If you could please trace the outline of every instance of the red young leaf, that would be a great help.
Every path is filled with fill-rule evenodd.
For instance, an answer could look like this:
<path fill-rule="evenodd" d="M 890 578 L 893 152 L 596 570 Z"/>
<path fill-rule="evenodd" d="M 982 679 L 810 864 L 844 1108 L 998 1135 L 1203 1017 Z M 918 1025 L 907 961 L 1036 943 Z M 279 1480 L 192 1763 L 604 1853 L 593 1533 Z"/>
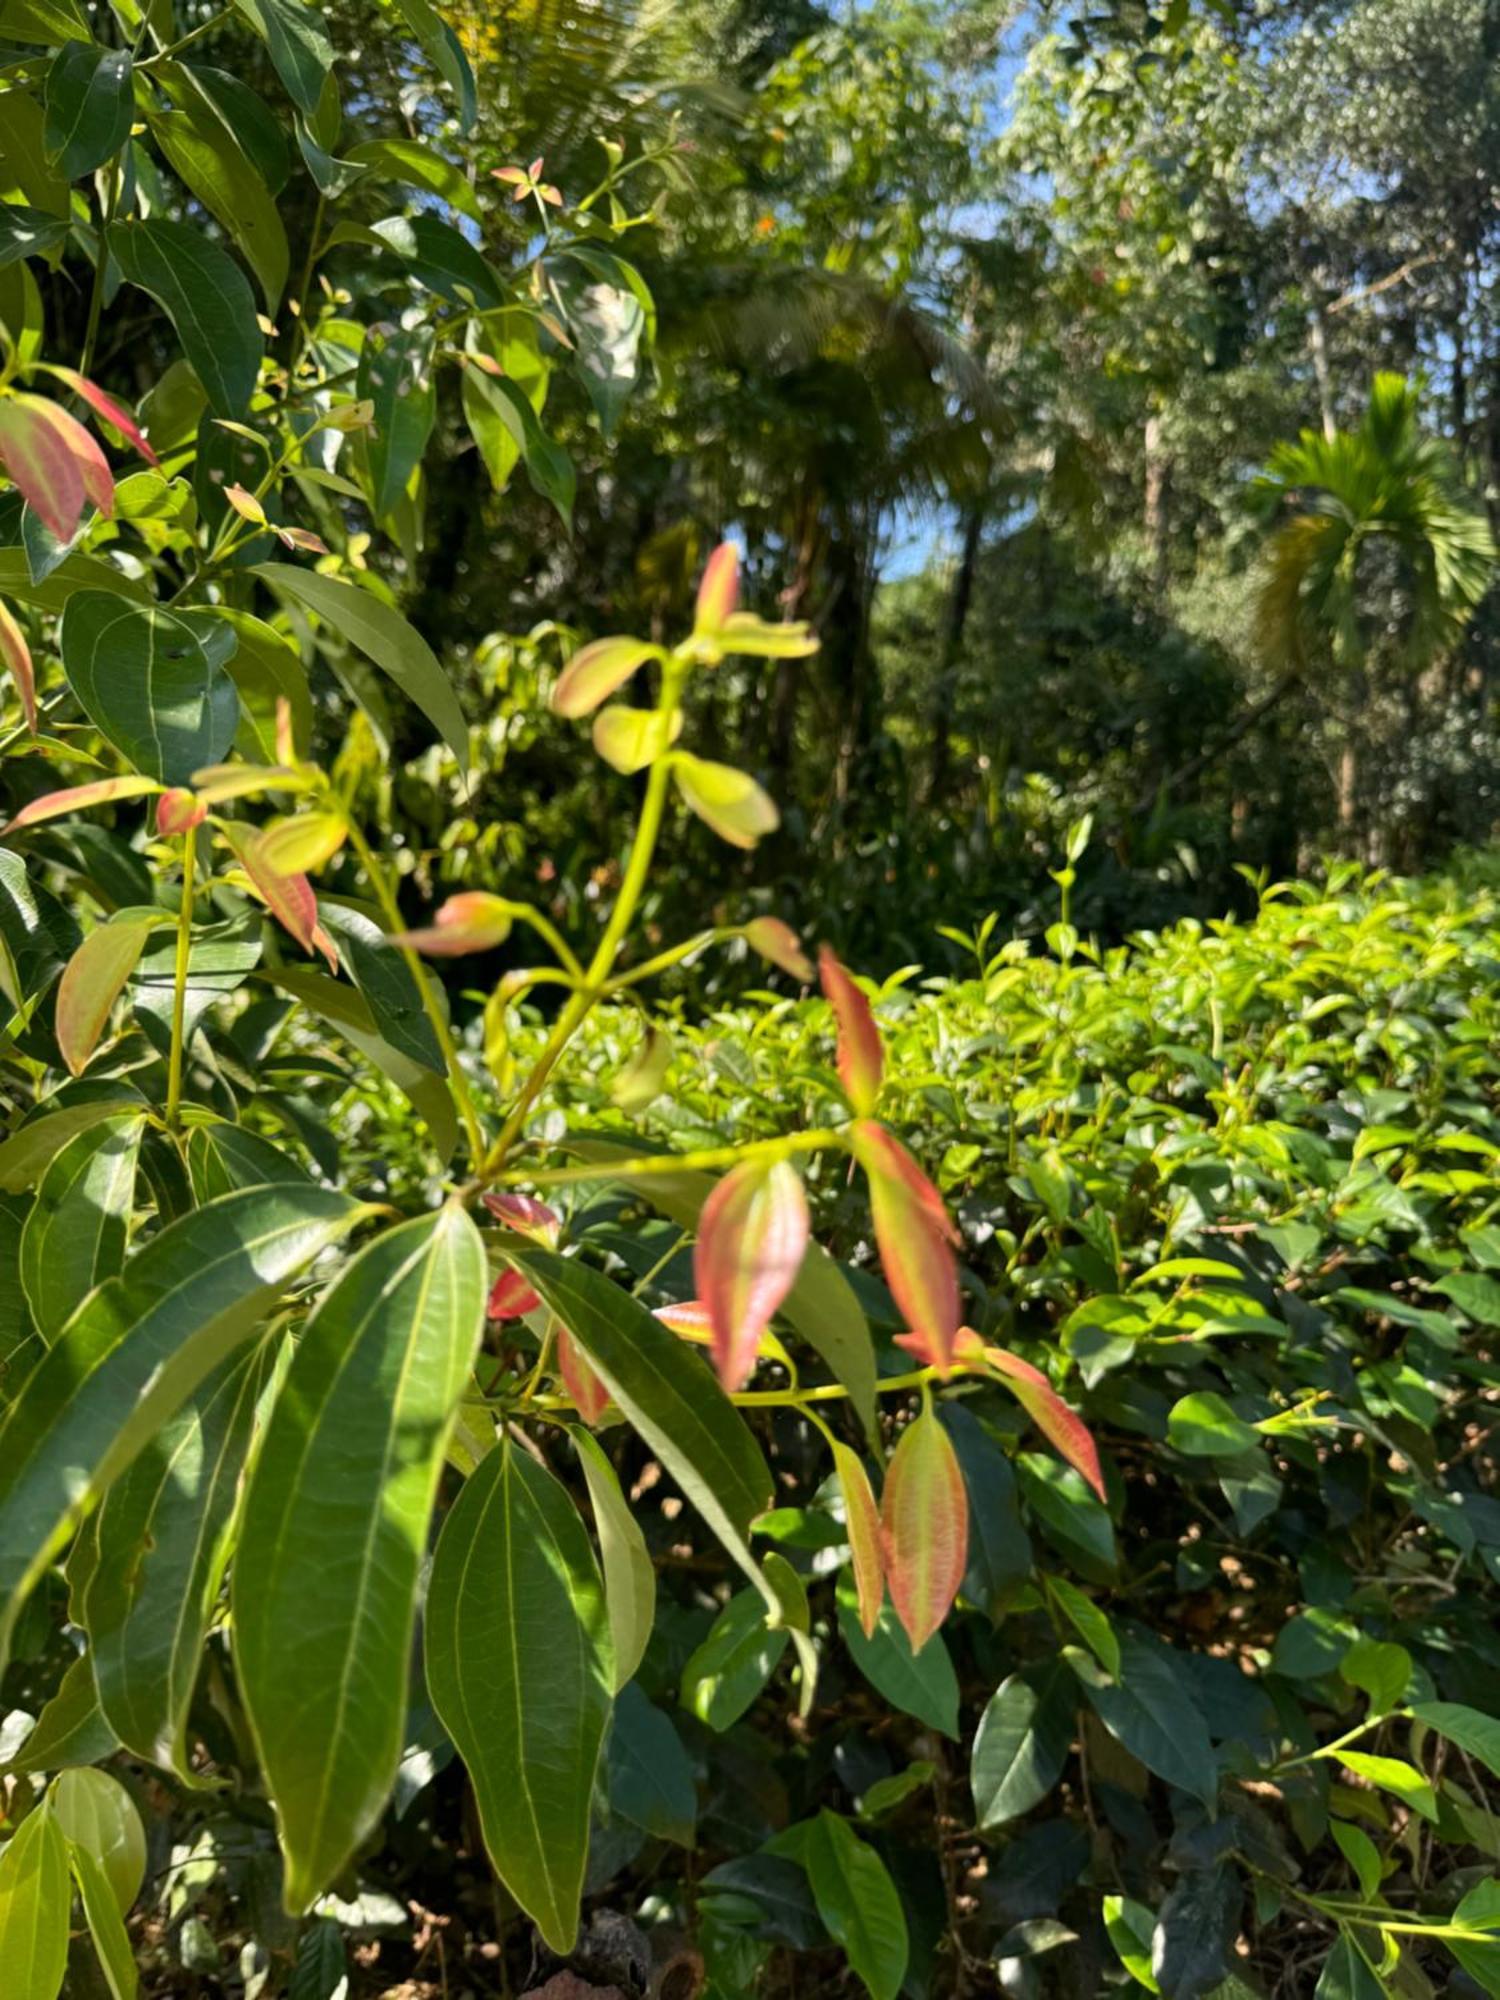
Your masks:
<path fill-rule="evenodd" d="M 655 1316 L 680 1337 L 699 1345 L 710 1345 L 712 1341 L 712 1325 L 707 1308 L 697 1300 L 667 1304 L 655 1309 Z"/>
<path fill-rule="evenodd" d="M 452 895 L 437 909 L 434 926 L 393 935 L 389 942 L 436 956 L 455 956 L 489 949 L 504 941 L 510 932 L 512 921 L 510 905 L 502 899 L 486 892 L 474 891 Z"/>
<path fill-rule="evenodd" d="M 797 934 L 783 921 L 770 915 L 751 920 L 745 927 L 744 935 L 751 947 L 760 957 L 799 980 L 809 984 L 814 976 L 813 966 L 802 949 Z"/>
<path fill-rule="evenodd" d="M 181 834 L 202 824 L 207 816 L 208 806 L 191 791 L 183 788 L 171 788 L 160 795 L 156 803 L 155 829 L 158 836 L 164 838 Z"/>
<path fill-rule="evenodd" d="M 967 1566 L 968 1502 L 961 1469 L 947 1433 L 928 1405 L 901 1436 L 887 1471 L 881 1509 L 882 1540 L 886 1572 L 894 1607 L 915 1653 L 938 1630 L 955 1600 Z"/>
<path fill-rule="evenodd" d="M 112 518 L 114 510 L 114 481 L 107 460 L 98 442 L 82 425 L 59 405 L 47 400 L 26 398 L 27 402 L 35 402 L 35 418 L 42 426 L 48 429 L 74 460 L 86 495 L 104 519 Z"/>
<path fill-rule="evenodd" d="M 6 604 L 0 599 L 0 659 L 14 682 L 28 728 L 33 735 L 37 734 L 38 717 L 33 664 L 27 643 L 18 623 Z"/>
<path fill-rule="evenodd" d="M 584 1422 L 591 1427 L 596 1425 L 609 1405 L 610 1397 L 608 1390 L 594 1371 L 586 1356 L 565 1327 L 559 1325 L 557 1329 L 557 1361 L 565 1386 Z"/>
<path fill-rule="evenodd" d="M 274 917 L 306 951 L 331 949 L 320 936 L 316 896 L 306 874 L 279 872 L 269 865 L 261 851 L 262 837 L 240 828 L 225 826 L 224 835 L 253 888 Z"/>
<path fill-rule="evenodd" d="M 521 1192 L 503 1191 L 483 1195 L 484 1205 L 506 1227 L 524 1234 L 545 1247 L 556 1249 L 562 1220 L 549 1205 L 533 1196 Z"/>
<path fill-rule="evenodd" d="M 152 465 L 159 463 L 157 456 L 134 418 L 118 401 L 97 385 L 71 368 L 52 364 L 47 372 L 67 383 L 94 411 L 117 431 Z"/>
<path fill-rule="evenodd" d="M 723 542 L 714 550 L 705 567 L 697 595 L 694 623 L 694 634 L 710 634 L 719 630 L 735 610 L 738 598 L 739 552 L 733 543 Z"/>
<path fill-rule="evenodd" d="M 796 1278 L 808 1245 L 808 1211 L 800 1177 L 787 1160 L 768 1165 L 746 1160 L 719 1182 L 703 1206 L 695 1252 L 695 1278 L 698 1292 L 710 1315 L 715 1363 L 726 1392 L 738 1390 L 754 1368 L 759 1340 Z"/>
<path fill-rule="evenodd" d="M 487 1303 L 487 1317 L 492 1320 L 508 1320 L 522 1317 L 540 1307 L 541 1300 L 525 1278 L 513 1268 L 507 1266 L 494 1280 Z"/>
<path fill-rule="evenodd" d="M 80 461 L 45 415 L 51 406 L 38 397 L 17 393 L 0 399 L 0 463 L 46 529 L 60 542 L 70 542 L 77 527 L 87 495 Z"/>
<path fill-rule="evenodd" d="M 930 1364 L 946 1370 L 951 1363 L 960 1310 L 957 1266 L 950 1245 L 959 1240 L 941 1197 L 899 1141 L 875 1122 L 861 1119 L 853 1128 L 854 1154 L 868 1177 L 873 1224 L 883 1271 L 897 1305 L 913 1332 L 902 1342 Z"/>
<path fill-rule="evenodd" d="M 841 1085 L 856 1116 L 863 1118 L 874 1108 L 881 1087 L 883 1058 L 879 1034 L 868 1001 L 829 947 L 824 946 L 819 951 L 819 971 L 823 992 L 834 1013 L 838 1031 L 836 1063 Z"/>
<path fill-rule="evenodd" d="M 884 1562 L 879 1511 L 861 1458 L 841 1442 L 833 1442 L 835 1466 L 843 1499 L 860 1622 L 867 1638 L 872 1636 L 879 1618 L 884 1595 Z"/>
<path fill-rule="evenodd" d="M 132 917 L 102 924 L 86 935 L 61 975 L 56 999 L 55 1030 L 58 1048 L 71 1074 L 77 1077 L 87 1065 L 101 1037 L 114 1004 L 137 965 L 156 918 L 149 913 L 144 917 Z"/>
<path fill-rule="evenodd" d="M 45 794 L 24 806 L 3 830 L 6 834 L 95 805 L 160 792 L 162 788 L 156 781 L 139 775 L 127 775 L 93 782 Z"/>
<path fill-rule="evenodd" d="M 1082 1418 L 1062 1399 L 1045 1375 L 1033 1365 L 1003 1349 L 981 1344 L 979 1336 L 964 1328 L 959 1338 L 960 1353 L 980 1352 L 989 1370 L 1001 1377 L 1045 1437 L 1104 1502 L 1107 1498 L 1097 1446 Z"/>

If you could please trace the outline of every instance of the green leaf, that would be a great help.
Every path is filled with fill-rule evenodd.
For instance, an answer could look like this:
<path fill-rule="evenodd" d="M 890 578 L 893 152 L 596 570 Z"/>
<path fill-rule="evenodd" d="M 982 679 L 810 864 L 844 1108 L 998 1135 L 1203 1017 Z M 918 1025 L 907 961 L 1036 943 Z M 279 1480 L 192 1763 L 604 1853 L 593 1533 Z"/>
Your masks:
<path fill-rule="evenodd" d="M 20 2000 L 54 2000 L 61 1990 L 67 1958 L 71 1901 L 67 1843 L 48 1805 L 44 1802 L 26 1818 L 0 1855 L 0 1965 L 4 1970 L 8 1992 Z"/>
<path fill-rule="evenodd" d="M 133 118 L 132 60 L 129 51 L 103 48 L 93 41 L 66 41 L 48 68 L 44 93 L 45 116 L 44 144 L 47 157 L 69 182 L 89 173 L 119 151 L 129 137 Z"/>
<path fill-rule="evenodd" d="M 70 0 L 7 0 L 3 10 L 3 30 L 6 38 L 17 42 L 51 44 L 69 40 L 88 40 L 91 32 L 87 21 Z"/>
<path fill-rule="evenodd" d="M 332 1190 L 293 1184 L 234 1193 L 167 1226 L 132 1259 L 123 1274 L 95 1290 L 33 1372 L 0 1429 L 0 1656 L 5 1653 L 21 1605 L 80 1515 L 126 1467 L 183 1400 L 263 1319 L 288 1281 L 369 1212 Z"/>
<path fill-rule="evenodd" d="M 446 1162 L 458 1141 L 457 1113 L 449 1084 L 392 1046 L 377 1031 L 372 1013 L 363 996 L 311 967 L 280 965 L 266 969 L 264 976 L 319 1015 L 404 1093 L 426 1124 L 438 1156 Z"/>
<path fill-rule="evenodd" d="M 641 376 L 640 349 L 652 326 L 654 311 L 643 280 L 619 260 L 602 253 L 568 253 L 569 257 L 588 258 L 589 268 L 580 272 L 559 261 L 550 265 L 550 287 L 574 342 L 577 369 L 597 414 L 605 439 L 611 438 Z"/>
<path fill-rule="evenodd" d="M 1210 1391 L 1183 1396 L 1168 1414 L 1168 1442 L 1178 1451 L 1191 1456 L 1233 1457 L 1248 1451 L 1260 1442 L 1259 1435 L 1251 1425 L 1240 1419 L 1224 1397 Z"/>
<path fill-rule="evenodd" d="M 582 1466 L 594 1515 L 613 1645 L 617 1692 L 634 1676 L 649 1643 L 655 1616 L 656 1594 L 655 1569 L 642 1532 L 622 1492 L 615 1470 L 599 1442 L 583 1426 L 572 1426 L 569 1433 Z"/>
<path fill-rule="evenodd" d="M 162 78 L 181 108 L 153 115 L 150 129 L 173 171 L 237 242 L 261 287 L 268 315 L 275 315 L 287 282 L 290 254 L 285 229 L 272 195 L 191 71 L 172 64 Z"/>
<path fill-rule="evenodd" d="M 533 313 L 519 308 L 509 308 L 471 319 L 465 333 L 466 353 L 489 355 L 504 376 L 520 387 L 539 419 L 545 403 L 552 365 L 541 353 L 538 324 Z M 483 365 L 463 366 L 460 376 L 461 396 L 466 421 L 497 493 L 504 490 L 520 457 L 524 438 L 520 422 L 508 405 L 503 409 L 485 387 L 490 377 Z"/>
<path fill-rule="evenodd" d="M 478 1347 L 488 1283 L 482 1242 L 465 1212 L 452 1205 L 389 1230 L 361 1251 L 319 1303 L 302 1334 L 258 1452 L 236 1550 L 231 1593 L 240 1685 L 278 1815 L 289 1909 L 303 1910 L 329 1883 L 377 1821 L 393 1785 L 402 1752 L 416 1595 L 437 1484 L 454 1415 Z"/>
<path fill-rule="evenodd" d="M 1031 1542 L 1020 1520 L 1015 1477 L 1009 1461 L 977 1417 L 961 1403 L 952 1400 L 938 1405 L 938 1414 L 954 1445 L 968 1494 L 970 1527 L 967 1565 L 961 1595 L 996 1623 L 1004 1614 L 1019 1587 L 1029 1576 L 1033 1562 Z"/>
<path fill-rule="evenodd" d="M 1500 1721 L 1462 1704 L 1434 1701 L 1414 1704 L 1412 1710 L 1414 1717 L 1478 1760 L 1496 1777 L 1500 1777 Z"/>
<path fill-rule="evenodd" d="M 1401 1703 L 1411 1676 L 1412 1660 L 1406 1649 L 1396 1644 L 1361 1638 L 1345 1654 L 1339 1666 L 1340 1678 L 1369 1695 L 1371 1716 L 1384 1715 Z"/>
<path fill-rule="evenodd" d="M 115 225 L 110 234 L 110 249 L 126 278 L 156 299 L 173 323 L 186 355 L 218 416 L 241 418 L 257 384 L 263 348 L 253 291 L 237 263 L 199 229 L 175 221 L 157 219 Z"/>
<path fill-rule="evenodd" d="M 317 111 L 333 61 L 333 49 L 320 11 L 297 0 L 235 0 L 235 4 L 266 42 L 276 73 L 298 109 L 310 118 Z"/>
<path fill-rule="evenodd" d="M 147 1862 L 146 1832 L 132 1796 L 115 1776 L 103 1770 L 72 1766 L 59 1774 L 50 1789 L 49 1800 L 59 1828 L 71 1845 L 82 1847 L 100 1863 L 112 1900 L 122 1916 L 132 1907 L 143 1887 Z"/>
<path fill-rule="evenodd" d="M 457 98 L 460 127 L 466 132 L 473 126 L 477 113 L 476 93 L 472 70 L 456 33 L 442 18 L 430 0 L 396 0 L 398 9 L 412 30 L 429 59 Z"/>
<path fill-rule="evenodd" d="M 574 1945 L 588 1848 L 591 1799 L 612 1704 L 613 1660 L 602 1583 L 582 1522 L 564 1488 L 507 1437 L 471 1475 L 443 1528 L 434 1558 L 426 1619 L 427 1680 L 432 1704 L 463 1758 L 473 1780 L 486 1847 L 500 1879 L 558 1953 L 566 1955 Z"/>
<path fill-rule="evenodd" d="M 1065 1579 L 1048 1574 L 1043 1577 L 1044 1588 L 1109 1674 L 1117 1678 L 1120 1671 L 1120 1645 L 1109 1618 L 1092 1600 Z"/>
<path fill-rule="evenodd" d="M 119 1748 L 119 1741 L 102 1716 L 95 1685 L 91 1658 L 86 1653 L 73 1661 L 7 1768 L 31 1772 L 50 1772 L 77 1765 L 90 1765 L 110 1756 Z"/>
<path fill-rule="evenodd" d="M 988 1703 L 975 1736 L 970 1771 L 977 1826 L 986 1832 L 1023 1816 L 1048 1795 L 1059 1780 L 1071 1748 L 1075 1719 L 1070 1677 L 1060 1662 L 1051 1662 L 1034 1680 L 1016 1673 L 1005 1680 Z"/>
<path fill-rule="evenodd" d="M 837 1615 L 841 1636 L 857 1668 L 874 1689 L 896 1708 L 957 1741 L 959 1690 L 950 1655 L 940 1633 L 933 1635 L 916 1655 L 890 1601 L 883 1602 L 873 1634 L 867 1640 L 859 1619 L 857 1595 L 852 1579 L 843 1575 L 837 1588 Z"/>
<path fill-rule="evenodd" d="M 1243 1889 L 1237 1872 L 1221 1863 L 1211 1868 L 1189 1868 L 1180 1873 L 1161 1907 L 1153 1935 L 1151 1967 L 1163 2000 L 1198 2000 L 1223 1980 L 1230 1968 L 1231 1955 L 1243 1902 Z"/>
<path fill-rule="evenodd" d="M 67 1850 L 88 1927 L 112 2000 L 132 2000 L 140 1988 L 130 1941 L 117 1903 L 104 1870 L 98 1859 L 83 1845 L 69 1841 Z"/>
<path fill-rule="evenodd" d="M 433 363 L 435 334 L 431 328 L 421 324 L 409 328 L 383 323 L 368 328 L 360 355 L 356 394 L 373 405 L 373 429 L 362 436 L 369 477 L 371 510 L 377 521 L 385 520 L 406 493 L 411 476 L 422 459 L 436 416 L 436 387 Z"/>
<path fill-rule="evenodd" d="M 434 726 L 451 750 L 464 776 L 468 770 L 468 729 L 455 693 L 431 649 L 411 625 L 372 594 L 344 580 L 283 564 L 262 564 L 254 572 L 275 589 L 294 598 L 326 623 L 332 632 L 347 639 L 393 679 Z"/>
<path fill-rule="evenodd" d="M 1217 1794 L 1219 1770 L 1205 1721 L 1186 1680 L 1164 1649 L 1129 1635 L 1121 1643 L 1121 1663 L 1118 1679 L 1108 1680 L 1096 1662 L 1080 1653 L 1069 1658 L 1090 1702 L 1106 1729 L 1152 1772 L 1198 1798 L 1212 1811 Z"/>
<path fill-rule="evenodd" d="M 368 140 L 349 149 L 348 160 L 384 178 L 435 194 L 452 208 L 480 223 L 484 215 L 475 193 L 461 167 L 422 141 L 400 137 Z"/>
<path fill-rule="evenodd" d="M 125 1111 L 92 1124 L 61 1148 L 43 1174 L 20 1237 L 20 1277 L 37 1331 L 50 1346 L 89 1290 L 122 1269 L 131 1215 L 143 1120 L 140 1111 Z"/>
<path fill-rule="evenodd" d="M 1436 1794 L 1431 1783 L 1422 1772 L 1405 1760 L 1350 1750 L 1340 1750 L 1337 1757 L 1349 1770 L 1376 1786 L 1391 1792 L 1421 1816 L 1435 1823 L 1438 1818 Z"/>
<path fill-rule="evenodd" d="M 1155 1925 L 1155 1916 L 1148 1907 L 1127 1896 L 1108 1895 L 1103 1898 L 1102 1909 L 1107 1935 L 1125 1969 L 1138 1984 L 1154 1994 L 1160 1990 L 1151 1968 L 1151 1946 Z"/>
<path fill-rule="evenodd" d="M 371 233 L 404 264 L 411 279 L 438 296 L 467 309 L 492 310 L 505 304 L 502 284 L 497 272 L 458 229 L 425 211 L 411 216 L 392 216 L 372 224 Z"/>
<path fill-rule="evenodd" d="M 765 1688 L 779 1664 L 790 1636 L 786 1629 L 768 1627 L 766 1599 L 759 1592 L 745 1589 L 732 1597 L 718 1615 L 705 1638 L 683 1667 L 680 1688 L 681 1704 L 707 1726 L 721 1733 L 729 1729 L 745 1714 Z"/>
<path fill-rule="evenodd" d="M 231 1355 L 159 1430 L 125 1473 L 110 1487 L 95 1519 L 96 1556 L 82 1595 L 81 1619 L 90 1639 L 99 1707 L 112 1730 L 131 1752 L 192 1782 L 187 1747 L 188 1713 L 200 1666 L 203 1643 L 217 1605 L 228 1549 L 228 1537 L 268 1359 L 263 1347 L 246 1356 Z"/>
<path fill-rule="evenodd" d="M 341 1992 L 347 1993 L 348 1966 L 342 1932 L 336 1919 L 324 1917 L 314 1922 L 298 1941 L 297 1954 L 288 1989 L 287 2000 L 340 2000 Z"/>
<path fill-rule="evenodd" d="M 697 1803 L 693 1764 L 671 1719 L 648 1700 L 638 1685 L 631 1681 L 618 1690 L 607 1747 L 607 1788 L 611 1815 L 621 1817 L 650 1835 L 691 1848 L 695 1843 Z"/>
<path fill-rule="evenodd" d="M 1022 1452 L 1015 1462 L 1024 1498 L 1050 1539 L 1088 1579 L 1103 1581 L 1112 1577 L 1117 1561 L 1115 1538 L 1110 1514 L 1075 1470 L 1046 1455 Z"/>
<path fill-rule="evenodd" d="M 846 1820 L 824 1808 L 807 1829 L 800 1851 L 821 1919 L 874 2000 L 896 2000 L 905 1977 L 909 1953 L 907 1925 L 898 1892 L 880 1856 L 854 1833 Z"/>
<path fill-rule="evenodd" d="M 24 204 L 0 203 L 0 270 L 19 263 L 23 258 L 42 254 L 66 239 L 71 226 L 67 218 L 55 216 Z M 8 330 L 17 336 L 22 329 L 8 325 Z"/>
<path fill-rule="evenodd" d="M 772 1492 L 770 1473 L 755 1440 L 702 1362 L 634 1297 L 590 1267 L 528 1245 L 507 1251 L 582 1349 L 625 1416 L 763 1595 L 768 1587 L 745 1541 L 752 1520 L 768 1506 Z"/>
<path fill-rule="evenodd" d="M 1329 1822 L 1329 1829 L 1336 1843 L 1356 1874 L 1362 1901 L 1372 1903 L 1379 1895 L 1384 1872 L 1379 1852 L 1371 1838 L 1361 1827 L 1334 1819 Z"/>
<path fill-rule="evenodd" d="M 376 1029 L 393 1049 L 441 1077 L 446 1077 L 446 1061 L 413 975 L 401 952 L 391 947 L 382 929 L 362 912 L 328 897 L 319 903 L 320 918 L 338 946 L 341 960 L 368 1006 Z"/>
<path fill-rule="evenodd" d="M 290 708 L 294 743 L 303 757 L 311 750 L 312 706 L 306 672 L 297 651 L 269 625 L 248 613 L 223 606 L 207 607 L 197 614 L 207 623 L 211 617 L 229 624 L 238 642 L 224 667 L 238 690 L 242 713 L 235 746 L 250 761 L 279 762 L 275 740 L 277 701 L 284 699 Z"/>
<path fill-rule="evenodd" d="M 463 396 L 467 419 L 497 486 L 503 485 L 507 462 L 514 463 L 512 453 L 524 463 L 529 481 L 536 493 L 551 503 L 567 528 L 571 526 L 577 476 L 571 459 L 544 428 L 526 390 L 507 376 L 492 375 L 473 364 L 464 369 Z M 502 437 L 509 437 L 510 450 L 501 443 Z"/>
<path fill-rule="evenodd" d="M 239 712 L 234 682 L 211 661 L 189 625 L 155 606 L 140 606 L 105 591 L 83 591 L 69 598 L 58 637 L 69 684 L 95 726 L 142 772 L 169 786 L 187 785 L 195 771 L 222 760 L 234 738 Z"/>
<path fill-rule="evenodd" d="M 1315 1989 L 1315 2000 L 1383 2000 L 1387 1990 L 1349 1933 L 1342 1933 L 1324 1964 Z"/>

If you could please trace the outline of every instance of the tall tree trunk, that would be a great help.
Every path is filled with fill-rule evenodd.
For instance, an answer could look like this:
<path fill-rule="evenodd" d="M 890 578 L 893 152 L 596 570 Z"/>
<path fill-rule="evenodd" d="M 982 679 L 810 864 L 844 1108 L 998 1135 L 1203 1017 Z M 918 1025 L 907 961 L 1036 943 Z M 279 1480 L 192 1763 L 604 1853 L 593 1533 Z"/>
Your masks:
<path fill-rule="evenodd" d="M 1332 378 L 1327 346 L 1326 321 L 1321 301 L 1315 299 L 1310 309 L 1308 323 L 1308 342 L 1318 396 L 1322 428 L 1325 440 L 1332 440 L 1337 430 Z"/>
<path fill-rule="evenodd" d="M 926 795 L 927 804 L 940 806 L 949 786 L 952 756 L 952 721 L 957 670 L 972 600 L 977 562 L 985 518 L 984 499 L 973 501 L 964 516 L 962 541 L 948 602 L 928 724 L 931 750 Z"/>
<path fill-rule="evenodd" d="M 1151 590 L 1158 603 L 1165 599 L 1170 575 L 1170 538 L 1169 505 L 1171 460 L 1162 447 L 1162 426 L 1160 412 L 1154 411 L 1147 417 L 1144 432 L 1145 482 L 1143 527 L 1150 559 Z"/>

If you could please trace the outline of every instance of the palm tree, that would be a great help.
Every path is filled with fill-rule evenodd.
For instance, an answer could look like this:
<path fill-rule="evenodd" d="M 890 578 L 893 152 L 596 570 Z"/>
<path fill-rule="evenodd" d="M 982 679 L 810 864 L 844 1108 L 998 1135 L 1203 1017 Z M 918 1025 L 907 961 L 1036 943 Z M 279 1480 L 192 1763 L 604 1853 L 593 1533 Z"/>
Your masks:
<path fill-rule="evenodd" d="M 1382 638 L 1407 667 L 1417 673 L 1451 650 L 1488 587 L 1498 556 L 1485 516 L 1463 498 L 1447 442 L 1420 433 L 1416 392 L 1398 374 L 1378 373 L 1359 429 L 1325 436 L 1309 431 L 1277 449 L 1254 487 L 1256 500 L 1279 521 L 1265 551 L 1265 580 L 1258 603 L 1257 637 L 1267 657 L 1289 669 L 1304 669 L 1311 654 L 1327 651 L 1337 665 L 1358 670 Z"/>
<path fill-rule="evenodd" d="M 1280 445 L 1254 486 L 1254 499 L 1275 525 L 1266 546 L 1255 633 L 1264 656 L 1283 670 L 1282 678 L 1254 712 L 1257 719 L 1321 658 L 1351 677 L 1361 710 L 1369 706 L 1368 666 L 1378 663 L 1395 676 L 1411 723 L 1431 671 L 1449 658 L 1492 579 L 1498 555 L 1486 517 L 1465 499 L 1447 442 L 1421 433 L 1416 392 L 1399 374 L 1379 373 L 1358 429 L 1322 435 L 1304 430 L 1296 442 Z M 1339 822 L 1347 837 L 1354 826 L 1362 717 L 1346 715 L 1339 759 Z"/>

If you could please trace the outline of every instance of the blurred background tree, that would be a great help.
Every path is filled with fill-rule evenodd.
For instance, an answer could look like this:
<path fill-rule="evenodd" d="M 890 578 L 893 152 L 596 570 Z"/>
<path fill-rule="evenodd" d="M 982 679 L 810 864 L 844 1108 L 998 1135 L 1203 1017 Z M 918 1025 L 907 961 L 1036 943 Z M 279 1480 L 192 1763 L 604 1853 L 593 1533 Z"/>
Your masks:
<path fill-rule="evenodd" d="M 824 644 L 816 663 L 726 664 L 713 680 L 705 729 L 752 761 L 783 807 L 783 829 L 756 862 L 762 894 L 873 969 L 943 956 L 937 925 L 962 928 L 990 909 L 1033 929 L 1055 913 L 1048 871 L 1067 823 L 1092 810 L 1097 831 L 1074 908 L 1100 934 L 1240 905 L 1243 870 L 1291 873 L 1336 850 L 1415 869 L 1493 837 L 1500 805 L 1491 529 L 1500 518 L 1500 0 L 919 0 L 851 10 L 806 0 L 476 0 L 453 15 L 477 75 L 477 135 L 453 144 L 452 105 L 418 81 L 392 0 L 331 0 L 362 51 L 340 143 L 421 134 L 477 175 L 535 160 L 574 210 L 616 164 L 628 171 L 609 201 L 646 292 L 589 324 L 588 368 L 554 377 L 544 422 L 577 471 L 572 522 L 473 442 L 453 370 L 439 392 L 447 472 L 422 495 L 391 582 L 466 687 L 480 748 L 473 790 L 392 716 L 393 761 L 361 726 L 341 754 L 407 834 L 414 887 L 505 885 L 523 820 L 547 831 L 549 893 L 574 917 L 598 894 L 579 857 L 611 810 L 567 729 L 536 712 L 568 634 L 665 627 L 682 616 L 701 555 L 726 533 L 744 545 L 755 600 L 816 621 Z M 534 255 L 544 219 L 515 203 L 510 254 Z M 102 361 L 128 377 L 135 328 L 109 324 Z M 351 293 L 380 281 L 355 242 L 338 271 Z M 681 879 L 697 900 L 708 849 L 687 835 Z M 264 52 L 247 32 L 240 75 L 255 89 Z M 1382 374 L 1397 428 L 1378 434 Z M 713 857 L 726 898 L 745 888 Z M 301 176 L 307 229 L 318 199 Z"/>

